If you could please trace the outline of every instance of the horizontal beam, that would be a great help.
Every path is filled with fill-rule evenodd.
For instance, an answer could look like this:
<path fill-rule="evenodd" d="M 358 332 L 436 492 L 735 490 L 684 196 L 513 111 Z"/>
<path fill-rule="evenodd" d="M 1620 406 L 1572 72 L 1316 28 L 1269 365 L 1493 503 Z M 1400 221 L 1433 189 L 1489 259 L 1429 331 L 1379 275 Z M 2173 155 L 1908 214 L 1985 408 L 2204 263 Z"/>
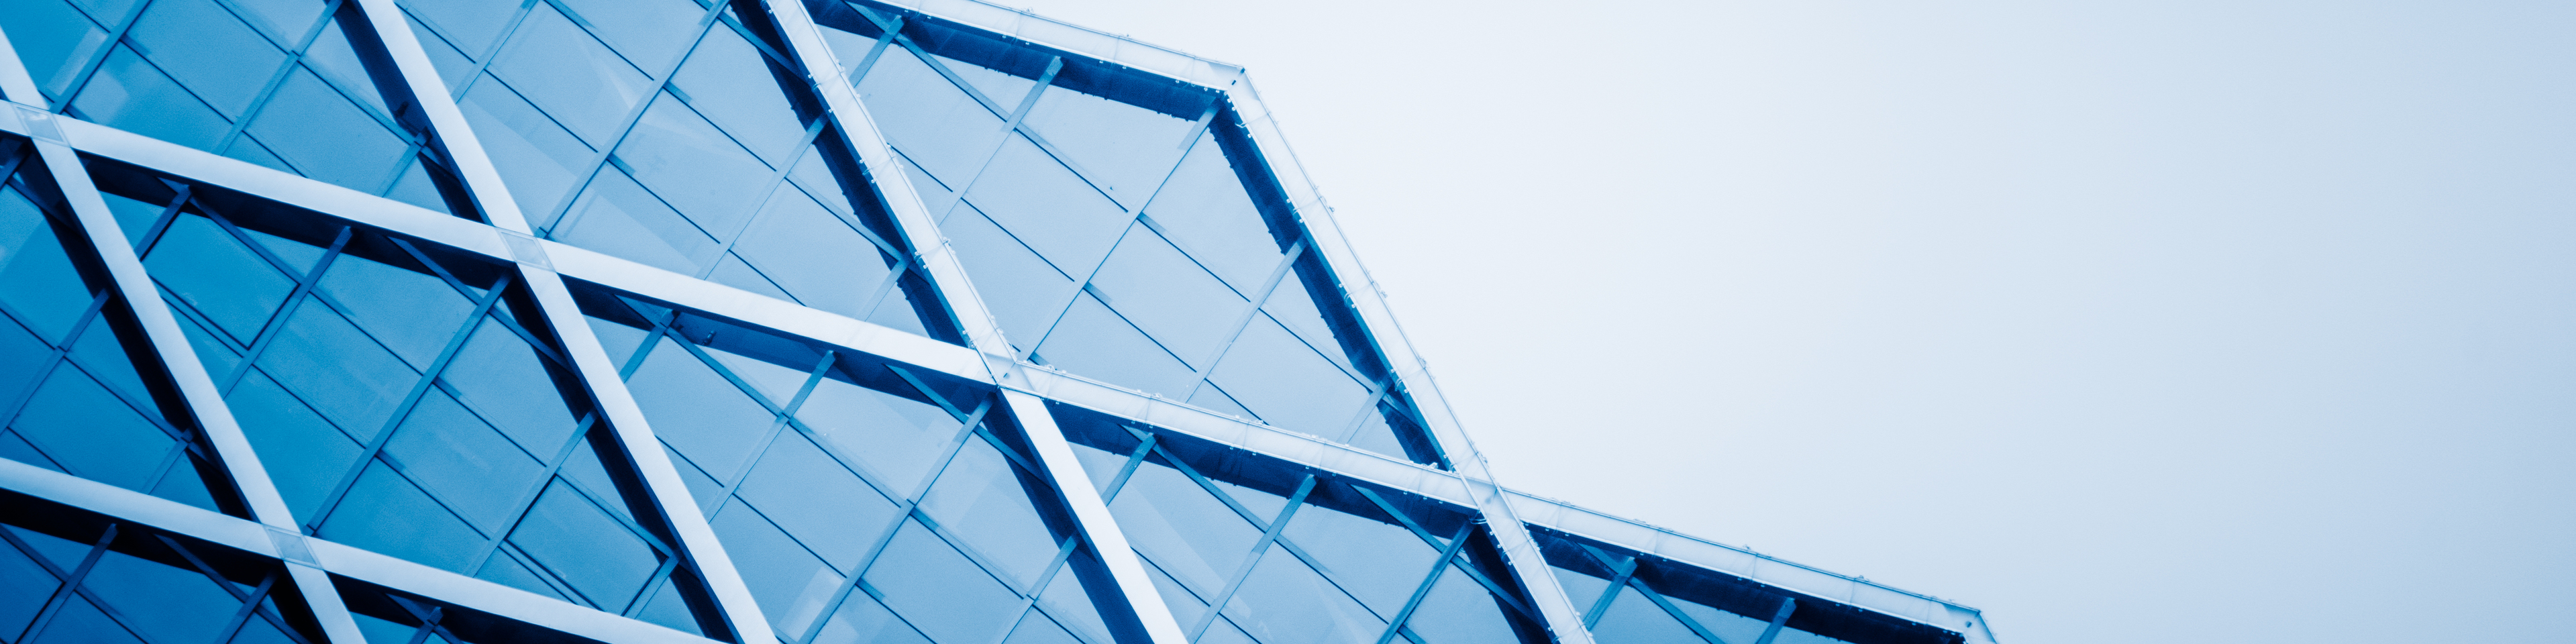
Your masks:
<path fill-rule="evenodd" d="M 290 558 L 334 574 L 429 597 L 442 602 L 581 637 L 622 644 L 710 644 L 712 640 L 520 590 L 329 541 L 276 531 L 255 522 L 10 460 L 0 459 L 0 488 L 117 519 L 284 561 Z M 281 553 L 281 548 L 292 549 L 300 540 L 305 552 Z"/>
<path fill-rule="evenodd" d="M 579 247 L 519 237 L 517 245 L 538 244 L 546 261 L 562 275 L 953 376 L 1011 389 L 1293 463 L 1467 507 L 1480 507 L 1470 489 L 1494 485 L 1480 471 L 1461 476 L 1318 438 L 1236 418 L 1022 361 L 998 362 L 1000 358 L 911 333 L 705 281 Z M 85 121 L 50 119 L 73 149 L 335 216 L 507 262 L 519 261 L 509 234 L 498 228 Z M 1507 508 L 1528 523 L 1950 630 L 1967 629 L 1971 642 L 1991 642 L 1977 609 L 1707 541 L 1538 496 L 1506 490 Z M 1431 423 L 1442 428 L 1444 441 L 1458 435 L 1452 417 L 1438 410 L 1437 395 L 1397 333 L 1381 332 L 1392 360 L 1412 383 Z M 11 110 L 0 110 L 0 130 L 28 136 L 28 129 Z M 1380 302 L 1360 307 L 1372 325 L 1392 322 Z M 1348 258 L 1346 247 L 1328 251 Z"/>

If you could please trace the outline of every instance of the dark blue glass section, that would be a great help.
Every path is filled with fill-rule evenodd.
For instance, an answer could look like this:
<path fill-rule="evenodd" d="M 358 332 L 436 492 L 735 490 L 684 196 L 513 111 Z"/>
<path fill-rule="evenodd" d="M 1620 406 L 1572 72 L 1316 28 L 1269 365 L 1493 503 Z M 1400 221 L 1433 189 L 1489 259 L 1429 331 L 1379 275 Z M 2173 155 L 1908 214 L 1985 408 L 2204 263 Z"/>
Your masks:
<path fill-rule="evenodd" d="M 187 324 L 210 324 L 227 330 L 195 337 L 214 379 L 297 518 L 317 536 L 630 617 L 692 630 L 710 605 L 686 566 L 677 565 L 648 502 L 593 411 L 558 348 L 543 340 L 544 321 L 511 266 L 380 233 L 349 228 L 317 216 L 198 185 L 197 196 L 161 234 L 144 241 L 146 269 L 167 287 L 174 312 Z M 103 184 L 118 188 L 155 185 L 102 165 Z"/>
<path fill-rule="evenodd" d="M 293 584 L 277 561 L 134 524 L 114 522 L 85 511 L 14 495 L 0 497 L 6 527 L 0 527 L 0 600 L 0 637 L 23 643 L 126 642 L 206 642 L 218 644 L 309 644 L 320 642 L 318 625 L 298 601 L 275 601 L 278 593 L 294 594 Z"/>
<path fill-rule="evenodd" d="M 147 3 L 75 3 L 64 0 L 13 0 L 0 11 L 0 22 L 36 69 L 46 99 L 58 112 L 443 212 L 457 211 L 451 172 L 423 150 L 429 135 L 424 126 L 397 121 L 393 108 L 411 102 L 380 52 L 358 50 L 373 37 L 352 38 L 348 30 L 367 28 L 353 7 L 292 0 L 227 3 L 216 0 L 157 0 Z"/>
<path fill-rule="evenodd" d="M 1772 643 L 1828 644 L 1836 642 L 1954 644 L 1964 640 L 1959 633 L 1830 600 L 1799 594 L 1765 583 L 1638 553 L 1534 525 L 1532 533 L 1577 610 L 1592 611 L 1590 627 L 1597 640 L 1606 644 L 1651 643 L 1756 642 L 1771 628 L 1774 616 L 1785 618 Z"/>
<path fill-rule="evenodd" d="M 145 346 L 121 303 L 101 294 L 106 279 L 87 249 L 63 243 L 78 238 L 44 176 L 18 176 L 0 192 L 0 310 L 0 456 L 209 509 L 224 510 L 209 490 L 230 490 L 226 482 L 207 483 L 202 476 L 211 471 L 189 417 L 165 418 L 163 395 L 176 395 L 160 384 L 157 369 L 139 369 L 128 348 Z M 35 161 L 22 141 L 0 139 L 0 173 L 31 169 Z M 31 199 L 22 190 L 40 190 L 41 199 Z"/>

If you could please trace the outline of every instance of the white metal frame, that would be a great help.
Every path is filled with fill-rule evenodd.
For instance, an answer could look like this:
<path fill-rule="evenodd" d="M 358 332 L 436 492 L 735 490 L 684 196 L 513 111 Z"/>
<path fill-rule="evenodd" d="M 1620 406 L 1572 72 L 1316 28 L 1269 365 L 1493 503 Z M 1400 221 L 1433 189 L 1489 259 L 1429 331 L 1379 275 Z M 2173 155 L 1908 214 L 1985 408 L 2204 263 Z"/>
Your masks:
<path fill-rule="evenodd" d="M 515 263 L 663 512 L 680 536 L 680 548 L 707 580 L 725 621 L 747 642 L 773 642 L 769 627 L 561 280 L 580 279 L 999 388 L 1073 515 L 1155 644 L 1187 644 L 1114 519 L 1075 458 L 1044 404 L 1055 401 L 1477 510 L 1485 516 L 1506 559 L 1560 643 L 1591 644 L 1580 610 L 1563 593 L 1523 522 L 1961 633 L 1972 643 L 1994 641 L 1978 610 L 1500 487 L 1462 429 L 1242 69 L 973 0 L 885 0 L 939 18 L 1219 90 L 1235 109 L 1331 272 L 1345 281 L 1349 298 L 1456 470 L 1439 469 L 1224 415 L 1016 359 L 801 2 L 784 0 L 767 3 L 790 44 L 893 215 L 901 234 L 971 345 L 962 347 L 535 237 L 393 0 L 355 0 L 384 43 L 491 226 L 89 122 L 50 115 L 39 105 L 0 106 L 0 130 L 33 138 L 91 240 L 125 240 L 78 159 L 79 152 L 114 159 Z M 104 242 L 98 250 L 232 477 L 249 502 L 257 523 L 1 459 L 0 487 L 284 560 L 335 644 L 362 644 L 325 571 L 578 635 L 615 643 L 706 642 L 704 638 L 302 535 L 130 246 Z M 31 78 L 0 34 L 0 92 L 19 99 L 39 97 Z"/>

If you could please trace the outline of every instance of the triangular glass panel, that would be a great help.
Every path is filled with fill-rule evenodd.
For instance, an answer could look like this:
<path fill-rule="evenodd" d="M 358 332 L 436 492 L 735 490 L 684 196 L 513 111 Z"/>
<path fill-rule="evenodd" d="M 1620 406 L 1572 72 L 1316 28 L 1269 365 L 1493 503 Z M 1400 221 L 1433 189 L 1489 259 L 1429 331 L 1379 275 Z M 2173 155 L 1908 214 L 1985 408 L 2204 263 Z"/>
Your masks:
<path fill-rule="evenodd" d="M 890 640 L 1000 641 L 1016 623 L 1032 632 L 1059 632 L 1084 644 L 1110 644 L 1112 640 L 1092 596 L 1112 592 L 1016 434 L 993 409 L 992 391 L 968 383 L 684 310 L 665 308 L 604 291 L 581 289 L 575 293 L 611 354 L 626 357 L 620 369 L 649 421 L 687 478 L 721 541 L 781 638 L 789 642 L 840 641 L 859 633 Z"/>
<path fill-rule="evenodd" d="M 20 138 L 0 141 L 0 265 L 0 457 L 214 510 L 241 513 L 233 489 L 171 386 L 123 302 L 110 293 L 105 273 L 89 250 L 73 241 L 82 237 L 32 151 Z"/>
<path fill-rule="evenodd" d="M 899 155 L 995 320 L 1021 356 L 1066 371 L 1389 455 L 1436 465 L 1442 457 L 1416 422 L 1378 416 L 1372 388 L 1390 379 L 1325 266 L 1285 203 L 1221 93 L 1102 62 L 1063 56 L 1022 42 L 876 3 L 809 2 L 841 60 L 849 61 L 862 101 Z"/>
<path fill-rule="evenodd" d="M 10 589 L 0 592 L 0 631 L 30 643 L 75 642 L 212 642 L 220 644 L 318 644 L 326 641 L 287 570 L 276 560 L 45 501 L 11 495 L 10 510 L 0 528 L 0 571 L 5 571 Z"/>
<path fill-rule="evenodd" d="M 146 4 L 27 0 L 0 14 L 0 25 L 41 70 L 40 87 L 56 112 L 439 211 L 475 216 L 386 55 L 359 47 L 373 47 L 373 37 L 350 37 L 369 28 L 354 4 L 301 0 L 231 3 L 214 0 L 159 0 Z"/>
<path fill-rule="evenodd" d="M 145 266 L 198 346 L 206 367 L 303 530 L 318 537 L 684 630 L 695 630 L 700 619 L 653 603 L 661 588 L 691 579 L 668 531 L 550 335 L 518 273 L 507 264 L 336 222 L 325 217 L 197 185 L 141 245 Z M 134 201 L 179 200 L 176 194 L 128 193 Z M 105 185 L 157 184 L 110 179 Z"/>

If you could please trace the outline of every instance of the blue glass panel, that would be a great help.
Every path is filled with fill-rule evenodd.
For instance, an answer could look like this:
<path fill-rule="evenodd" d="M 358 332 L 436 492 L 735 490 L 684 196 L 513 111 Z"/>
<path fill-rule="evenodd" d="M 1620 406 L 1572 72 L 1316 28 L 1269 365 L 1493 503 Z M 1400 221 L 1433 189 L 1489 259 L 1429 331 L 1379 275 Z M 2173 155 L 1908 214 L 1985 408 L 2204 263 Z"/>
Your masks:
<path fill-rule="evenodd" d="M 711 29 L 673 76 L 673 82 L 689 95 L 689 105 L 773 166 L 783 165 L 795 156 L 806 128 L 786 98 L 766 59 L 739 35 L 728 29 Z"/>
<path fill-rule="evenodd" d="M 1311 505 L 1300 510 L 1282 535 L 1314 557 L 1331 578 L 1380 615 L 1395 615 L 1433 568 L 1440 554 L 1404 527 Z"/>
<path fill-rule="evenodd" d="M 428 368 L 473 313 L 475 303 L 438 277 L 345 254 L 337 259 L 320 281 L 320 287 L 344 308 L 350 319 L 411 366 L 422 369 Z"/>
<path fill-rule="evenodd" d="M 1033 348 L 1054 323 L 1075 283 L 969 206 L 962 206 L 939 226 L 960 258 L 975 289 L 1004 333 L 1024 349 Z"/>
<path fill-rule="evenodd" d="M 1087 292 L 1077 298 L 1038 350 L 1047 364 L 1067 371 L 1150 392 L 1183 392 L 1196 381 L 1197 374 L 1164 347 L 1156 343 Z"/>
<path fill-rule="evenodd" d="M 233 6 L 244 11 L 244 16 L 261 28 L 276 42 L 294 42 L 308 32 L 327 6 L 327 3 L 304 0 L 233 0 Z"/>
<path fill-rule="evenodd" d="M 176 218 L 143 261 L 158 282 L 241 344 L 249 344 L 293 288 L 293 282 L 209 220 L 195 215 Z"/>
<path fill-rule="evenodd" d="M 1056 555 L 1059 542 L 1042 522 L 1008 460 L 990 442 L 971 437 L 946 467 L 920 505 L 922 510 L 940 523 L 947 533 L 981 556 L 1015 589 L 1032 589 L 1039 575 Z"/>
<path fill-rule="evenodd" d="M 138 405 L 137 411 L 156 419 L 160 418 L 159 410 L 146 402 L 152 399 L 151 393 L 145 388 L 142 377 L 120 344 L 114 330 L 109 325 L 94 319 L 81 333 L 69 356 L 88 373 Z M 10 390 L 0 385 L 0 391 Z M 14 334 L 17 329 L 9 329 Z"/>
<path fill-rule="evenodd" d="M 932 644 L 929 640 L 866 594 L 852 593 L 825 624 L 812 641 L 812 644 Z"/>
<path fill-rule="evenodd" d="M 1014 620 L 1021 599 L 918 523 L 906 522 L 864 576 L 864 581 L 881 591 L 884 604 L 937 642 L 990 642 L 1001 636 Z"/>
<path fill-rule="evenodd" d="M 111 193 L 101 192 L 100 195 L 106 203 L 119 225 L 120 229 L 130 243 L 147 233 L 154 224 L 158 221 L 165 209 L 166 204 L 144 202 Z"/>
<path fill-rule="evenodd" d="M 1351 370 L 1351 363 L 1336 335 L 1316 307 L 1316 302 L 1306 284 L 1293 273 L 1283 279 L 1263 305 L 1263 312 L 1273 320 L 1296 334 L 1309 347 L 1346 370 Z M 1347 307 L 1343 299 L 1336 292 L 1330 301 L 1337 307 Z M 1325 287 L 1325 292 L 1332 293 L 1331 287 Z"/>
<path fill-rule="evenodd" d="M 254 138 L 245 136 L 237 140 L 225 150 L 224 155 L 228 157 L 287 173 L 298 173 L 295 168 L 271 152 Z"/>
<path fill-rule="evenodd" d="M 557 239 L 686 275 L 695 275 L 713 261 L 720 247 L 718 242 L 620 171 L 602 170 L 572 207 L 566 221 L 560 224 L 553 235 Z"/>
<path fill-rule="evenodd" d="M 700 27 L 700 20 L 708 10 L 689 0 L 566 0 L 563 4 L 586 21 L 597 34 L 639 67 L 657 74 L 667 69 L 674 56 L 687 47 Z"/>
<path fill-rule="evenodd" d="M 442 380 L 459 392 L 467 406 L 530 453 L 549 459 L 571 436 L 576 423 L 541 356 L 521 337 L 497 321 L 486 318 L 462 348 L 442 376 Z"/>
<path fill-rule="evenodd" d="M 212 0 L 155 0 L 124 38 L 157 67 L 229 118 L 243 114 L 287 56 Z"/>
<path fill-rule="evenodd" d="M 10 424 L 10 428 L 72 474 L 129 489 L 149 490 L 176 441 L 88 376 L 76 369 L 57 368 Z"/>
<path fill-rule="evenodd" d="M 35 644 L 143 644 L 139 639 L 101 612 L 86 599 L 74 597 L 66 599 L 64 606 L 46 627 L 44 632 L 26 640 Z"/>
<path fill-rule="evenodd" d="M 93 300 L 93 292 L 83 284 L 47 220 L 32 204 L 14 191 L 0 190 L 0 253 L 0 296 L 0 306 L 48 340 L 65 340 L 73 324 Z"/>
<path fill-rule="evenodd" d="M 1044 92 L 1025 119 L 1026 123 L 1111 194 L 1130 207 L 1142 204 L 1172 171 L 1196 127 L 1194 122 L 1095 96 L 1061 89 Z"/>
<path fill-rule="evenodd" d="M 1621 588 L 1616 600 L 1591 629 L 1597 641 L 1603 644 L 1706 644 L 1705 641 L 1633 588 Z"/>
<path fill-rule="evenodd" d="M 444 393 L 434 391 L 423 398 L 384 447 L 384 457 L 401 465 L 407 476 L 445 502 L 449 508 L 489 534 L 499 532 L 516 513 L 519 504 L 544 474 L 543 463 L 507 441 L 502 435 Z"/>
<path fill-rule="evenodd" d="M 385 187 L 397 165 L 405 160 L 410 148 L 404 140 L 307 70 L 298 68 L 287 77 L 249 126 L 247 132 L 305 176 L 372 194 Z"/>
<path fill-rule="evenodd" d="M 598 607 L 623 613 L 657 572 L 661 558 L 645 542 L 597 506 L 562 484 L 550 485 L 510 535 L 508 541 Z"/>
<path fill-rule="evenodd" d="M 156 139 L 201 149 L 214 146 L 232 126 L 204 103 L 136 54 L 127 46 L 116 46 L 116 52 L 108 52 L 108 60 L 80 91 L 80 98 L 72 98 L 72 109 L 78 116 Z"/>
<path fill-rule="evenodd" d="M 215 642 L 242 602 L 197 570 L 177 568 L 112 550 L 104 554 L 81 584 L 118 613 L 124 624 L 153 642 Z"/>
<path fill-rule="evenodd" d="M 852 464 L 867 471 L 894 496 L 909 498 L 917 493 L 963 425 L 935 406 L 863 388 L 834 377 L 821 379 L 795 414 L 820 440 L 833 446 L 838 453 L 858 460 Z"/>
<path fill-rule="evenodd" d="M 647 331 L 613 322 L 593 317 L 586 318 L 596 337 L 610 358 L 612 364 L 622 367 L 646 338 Z"/>
<path fill-rule="evenodd" d="M 477 71 L 477 66 L 467 55 L 459 51 L 445 39 L 433 32 L 428 22 L 414 15 L 409 21 L 417 38 L 433 64 L 445 86 L 452 88 L 462 86 L 465 80 Z M 452 6 L 463 6 L 465 3 L 440 3 Z"/>
<path fill-rule="evenodd" d="M 1750 644 L 1757 641 L 1769 625 L 1767 618 L 1759 619 L 1721 610 L 1683 599 L 1668 596 L 1664 598 L 1703 627 L 1729 644 Z M 1840 641 L 1785 627 L 1773 640 L 1774 644 L 1834 642 Z"/>
<path fill-rule="evenodd" d="M 1517 641 L 1517 637 L 1496 599 L 1482 586 L 1452 566 L 1445 569 L 1429 593 L 1408 620 L 1407 626 L 1431 644 L 1476 644 Z"/>
<path fill-rule="evenodd" d="M 801 635 L 845 578 L 754 509 L 737 503 L 718 513 L 710 522 L 746 585 L 780 634 L 789 637 Z M 875 533 L 859 537 L 873 540 Z"/>
<path fill-rule="evenodd" d="M 715 348 L 706 348 L 706 355 L 720 365 L 724 371 L 747 384 L 773 407 L 785 408 L 810 377 L 810 368 L 794 369 Z"/>
<path fill-rule="evenodd" d="M 557 203 L 595 164 L 595 151 L 504 84 L 493 82 L 476 83 L 460 101 L 459 106 L 506 183 L 523 214 L 538 226 L 551 226 Z"/>
<path fill-rule="evenodd" d="M 227 396 L 226 402 L 264 463 L 272 463 L 267 472 L 289 507 L 299 519 L 310 521 L 335 484 L 363 453 L 361 445 L 335 428 L 263 375 L 253 371 Z"/>
<path fill-rule="evenodd" d="M 1249 303 L 1158 236 L 1133 228 L 1092 278 L 1093 287 L 1110 294 L 1112 307 L 1179 357 L 1203 370 L 1214 362 L 1215 355 L 1250 308 Z M 1167 395 L 1187 394 L 1166 390 Z"/>
<path fill-rule="evenodd" d="M 1575 609 L 1579 611 L 1588 611 L 1609 587 L 1607 580 L 1558 567 L 1550 567 Z"/>
<path fill-rule="evenodd" d="M 447 570 L 460 570 L 482 552 L 486 539 L 383 463 L 370 463 L 315 533 L 322 538 Z"/>
<path fill-rule="evenodd" d="M 1041 613 L 1032 611 L 1024 614 L 1005 640 L 1003 644 L 1081 644 L 1064 629 Z"/>
<path fill-rule="evenodd" d="M 82 69 L 108 41 L 108 33 L 78 11 L 61 0 L 8 0 L 0 3 L 0 29 L 7 32 L 21 59 L 43 92 L 59 97 L 66 91 Z M 11 97 L 23 102 L 33 103 L 34 97 Z"/>
<path fill-rule="evenodd" d="M 417 381 L 420 375 L 340 316 L 321 306 L 302 305 L 259 361 L 262 370 L 351 435 L 370 441 Z"/>
<path fill-rule="evenodd" d="M 879 293 L 893 291 L 880 288 L 888 272 L 887 264 L 872 244 L 847 222 L 833 215 L 792 185 L 781 185 L 771 198 L 757 222 L 746 231 L 733 250 L 793 296 L 800 304 L 856 318 L 865 318 Z"/>
<path fill-rule="evenodd" d="M 1150 462 L 1138 468 L 1110 506 L 1131 544 L 1165 573 L 1186 585 L 1201 596 L 1212 596 L 1221 590 L 1262 532 L 1176 470 Z"/>
<path fill-rule="evenodd" d="M 660 438 L 711 475 L 728 479 L 744 465 L 774 422 L 776 417 L 682 348 L 666 338 L 645 359 L 646 363 L 628 378 L 628 386 Z"/>
<path fill-rule="evenodd" d="M 1184 624 L 1193 624 L 1206 612 L 1206 603 L 1163 571 L 1156 562 L 1148 558 L 1146 567 L 1154 581 L 1158 593 L 1174 616 L 1177 622 Z M 1231 626 L 1224 626 L 1224 620 L 1220 619 L 1217 624 L 1223 628 L 1212 628 L 1211 630 L 1231 630 Z M 1203 636 L 1199 641 L 1210 641 Z"/>
<path fill-rule="evenodd" d="M 742 260 L 739 254 L 729 253 L 719 259 L 713 269 L 708 272 L 704 279 L 775 299 L 792 302 L 798 301 L 761 272 Z"/>
<path fill-rule="evenodd" d="M 662 584 L 634 617 L 638 619 L 695 635 L 704 636 L 687 600 L 680 590 L 677 582 Z"/>
<path fill-rule="evenodd" d="M 1189 404 L 1248 421 L 1258 421 L 1259 416 L 1244 408 L 1218 386 L 1211 382 L 1200 386 L 1197 392 L 1191 395 L 1187 400 Z"/>
<path fill-rule="evenodd" d="M 1258 318 L 1242 332 L 1210 378 L 1270 425 L 1337 440 L 1347 440 L 1345 433 L 1353 427 L 1370 395 L 1363 387 L 1276 324 Z"/>
<path fill-rule="evenodd" d="M 1280 247 L 1211 134 L 1202 134 L 1144 211 L 1160 231 L 1199 262 L 1239 290 L 1249 293 L 1257 289 L 1279 263 Z"/>
<path fill-rule="evenodd" d="M 453 214 L 426 167 L 427 157 L 415 157 L 416 162 L 408 164 L 396 183 L 383 194 L 388 198 L 442 213 Z"/>
<path fill-rule="evenodd" d="M 950 58 L 934 54 L 929 58 L 935 61 L 989 99 L 1007 108 L 1014 108 L 1025 100 L 1026 95 L 1035 84 L 1034 80 L 1017 76 Z"/>
<path fill-rule="evenodd" d="M 1281 548 L 1273 548 L 1263 556 L 1221 612 L 1255 639 L 1272 644 L 1291 642 L 1334 642 L 1373 643 L 1385 627 L 1385 623 Z"/>
<path fill-rule="evenodd" d="M 712 236 L 722 239 L 736 235 L 746 219 L 758 209 L 775 173 L 686 106 L 664 94 L 649 107 L 634 129 L 616 149 L 616 157 L 626 163 L 637 180 Z"/>
<path fill-rule="evenodd" d="M 52 347 L 31 335 L 17 324 L 0 324 L 0 399 L 14 400 L 39 378 L 52 369 Z"/>
<path fill-rule="evenodd" d="M 968 192 L 967 200 L 1058 268 L 1069 273 L 1084 273 L 1099 262 L 1129 223 L 1130 215 L 1025 138 L 1015 136 L 1007 138 L 989 166 Z"/>
<path fill-rule="evenodd" d="M 402 5 L 421 21 L 435 27 L 456 42 L 456 46 L 478 58 L 507 27 L 511 19 L 519 13 L 524 0 L 434 0 L 434 1 L 406 1 Z"/>
<path fill-rule="evenodd" d="M 303 61 L 311 70 L 347 92 L 349 97 L 379 114 L 388 114 L 392 111 L 384 104 L 381 92 L 375 90 L 375 84 L 337 22 L 325 23 L 323 32 L 307 49 Z M 300 6 L 304 4 L 293 0 L 263 0 Z M 433 40 L 423 45 L 432 48 L 444 47 Z M 312 9 L 319 10 L 324 6 L 318 3 L 310 5 Z"/>
<path fill-rule="evenodd" d="M 613 140 L 632 106 L 652 92 L 652 80 L 544 2 L 535 4 L 491 66 L 495 74 L 586 141 L 597 145 Z"/>
<path fill-rule="evenodd" d="M 1076 634 L 1085 641 L 1106 644 L 1114 641 L 1098 609 L 1090 600 L 1077 577 L 1067 568 L 1059 567 L 1036 603 L 1056 625 Z"/>
<path fill-rule="evenodd" d="M 738 491 L 739 498 L 760 510 L 812 552 L 843 572 L 853 570 L 874 540 L 900 517 L 897 506 L 802 436 L 791 432 L 781 436 L 766 452 Z"/>
<path fill-rule="evenodd" d="M 325 249 L 304 243 L 285 239 L 266 233 L 249 229 L 239 229 L 240 233 L 249 238 L 255 246 L 268 250 L 276 259 L 285 263 L 290 275 L 308 275 L 325 254 Z"/>
<path fill-rule="evenodd" d="M 8 579 L 8 583 L 0 584 L 0 634 L 22 633 L 60 583 L 28 554 L 0 543 L 0 579 Z"/>
<path fill-rule="evenodd" d="M 869 112 L 892 144 L 930 173 L 953 186 L 964 186 L 982 167 L 1002 135 L 1003 120 L 923 63 L 921 59 L 902 50 L 890 49 L 860 79 L 857 88 Z"/>

